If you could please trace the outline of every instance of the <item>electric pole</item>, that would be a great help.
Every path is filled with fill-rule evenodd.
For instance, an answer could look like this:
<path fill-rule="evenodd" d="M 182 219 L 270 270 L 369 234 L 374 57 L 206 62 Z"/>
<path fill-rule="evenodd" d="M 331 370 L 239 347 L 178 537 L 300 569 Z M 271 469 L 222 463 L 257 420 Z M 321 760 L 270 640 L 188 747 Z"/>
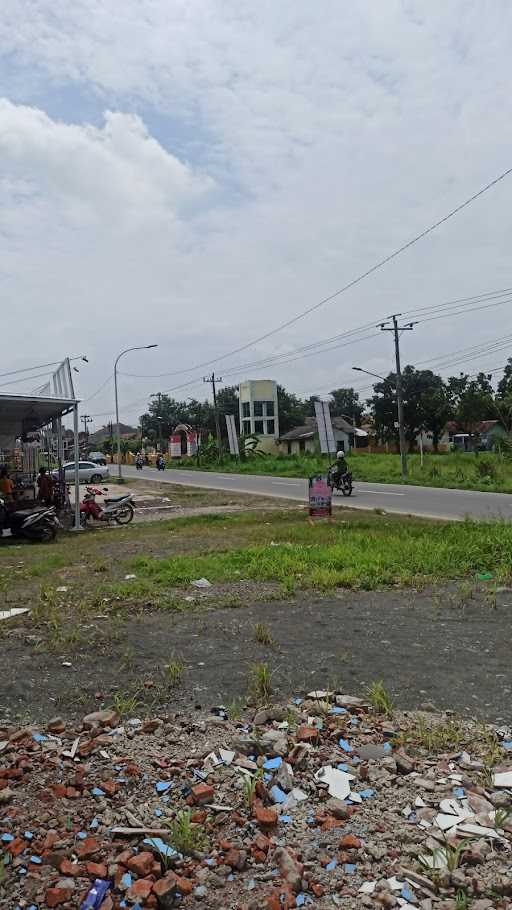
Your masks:
<path fill-rule="evenodd" d="M 85 414 L 86 415 L 82 415 L 81 420 L 83 421 L 84 425 L 85 443 L 87 448 L 88 443 L 88 439 L 89 435 L 88 431 L 87 426 L 89 423 L 93 422 L 93 418 L 89 415 Z"/>
<path fill-rule="evenodd" d="M 388 331 L 394 333 L 395 354 L 396 362 L 396 389 L 398 420 L 399 438 L 402 477 L 405 481 L 408 475 L 407 456 L 404 417 L 402 379 L 400 358 L 399 337 L 399 332 L 412 330 L 414 326 L 412 322 L 402 326 L 398 326 L 397 317 L 402 314 L 394 314 L 386 322 L 392 322 L 391 327 L 385 323 L 380 324 L 381 331 Z"/>
<path fill-rule="evenodd" d="M 211 384 L 212 388 L 214 408 L 214 414 L 216 431 L 218 454 L 220 458 L 222 448 L 220 422 L 217 404 L 216 389 L 216 383 L 222 382 L 222 377 L 216 376 L 214 372 L 209 376 L 203 377 L 203 382 Z"/>
<path fill-rule="evenodd" d="M 158 399 L 158 403 L 156 419 L 159 421 L 158 426 L 158 438 L 159 440 L 158 445 L 158 449 L 161 454 L 162 452 L 162 423 L 163 419 L 161 415 L 161 403 L 162 393 L 155 393 L 149 397 Z"/>

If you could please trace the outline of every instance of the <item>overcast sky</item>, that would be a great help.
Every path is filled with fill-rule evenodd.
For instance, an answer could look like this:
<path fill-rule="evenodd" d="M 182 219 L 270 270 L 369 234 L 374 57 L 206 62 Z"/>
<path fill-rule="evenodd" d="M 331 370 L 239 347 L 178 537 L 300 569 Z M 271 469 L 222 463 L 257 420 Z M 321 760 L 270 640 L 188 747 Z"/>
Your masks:
<path fill-rule="evenodd" d="M 249 342 L 338 289 L 512 165 L 510 66 L 511 4 L 506 0 L 354 0 L 72 0 L 3 0 L 0 9 L 0 283 L 3 351 L 1 372 L 83 353 L 90 357 L 77 376 L 77 393 L 99 427 L 113 410 L 112 382 L 90 397 L 109 376 L 116 353 L 132 345 L 158 343 L 158 349 L 126 355 L 120 366 L 123 373 L 152 374 L 186 370 Z M 342 385 L 366 386 L 350 369 L 354 363 L 380 373 L 393 367 L 392 336 L 379 333 L 350 347 L 280 366 L 234 370 L 238 366 L 336 334 L 387 315 L 512 285 L 511 231 L 512 175 L 424 240 L 354 288 L 285 331 L 215 365 L 228 382 L 268 375 L 304 396 Z M 510 304 L 463 317 L 428 322 L 403 336 L 403 361 L 413 363 L 512 334 Z M 148 394 L 194 380 L 175 397 L 204 396 L 203 368 L 157 378 L 120 377 L 121 417 L 132 422 L 144 411 Z M 502 365 L 512 348 L 476 358 L 443 373 Z M 28 391 L 44 379 L 4 387 Z"/>

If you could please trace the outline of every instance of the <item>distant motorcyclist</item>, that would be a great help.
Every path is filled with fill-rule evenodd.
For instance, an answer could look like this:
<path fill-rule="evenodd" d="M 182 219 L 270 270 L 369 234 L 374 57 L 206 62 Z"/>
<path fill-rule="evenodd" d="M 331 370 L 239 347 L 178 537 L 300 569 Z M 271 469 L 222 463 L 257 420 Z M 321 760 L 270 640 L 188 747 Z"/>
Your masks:
<path fill-rule="evenodd" d="M 340 483 L 343 476 L 348 473 L 349 470 L 343 450 L 337 451 L 336 461 L 329 469 L 332 473 L 333 478 L 336 482 L 336 485 Z"/>
<path fill-rule="evenodd" d="M 138 453 L 135 460 L 136 467 L 138 470 L 142 470 L 144 462 L 144 461 L 143 457 L 141 453 Z"/>

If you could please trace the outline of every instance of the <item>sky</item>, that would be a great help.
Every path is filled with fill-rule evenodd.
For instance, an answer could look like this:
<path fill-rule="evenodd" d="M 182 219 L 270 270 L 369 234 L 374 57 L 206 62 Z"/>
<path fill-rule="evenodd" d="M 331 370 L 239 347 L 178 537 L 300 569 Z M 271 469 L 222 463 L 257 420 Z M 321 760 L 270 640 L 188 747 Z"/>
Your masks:
<path fill-rule="evenodd" d="M 325 394 L 332 388 L 349 385 L 368 393 L 368 383 L 350 369 L 354 364 L 380 374 L 393 368 L 392 337 L 372 327 L 384 317 L 512 286 L 511 237 L 512 175 L 381 269 L 300 320 L 257 343 L 252 342 L 326 298 L 440 218 L 512 165 L 512 132 L 509 37 L 512 30 L 512 7 L 507 0 L 358 0 L 351 4 L 328 0 L 76 0 L 3 0 L 0 9 L 0 284 L 3 351 L 1 373 L 85 353 L 90 363 L 77 362 L 76 390 L 96 429 L 113 416 L 112 363 L 120 351 L 136 345 L 158 344 L 158 348 L 126 354 L 119 364 L 120 419 L 133 423 L 147 408 L 148 395 L 167 390 L 176 398 L 205 397 L 209 388 L 201 379 L 212 367 L 229 385 L 248 378 L 272 378 L 301 395 Z M 402 337 L 402 362 L 424 365 L 446 354 L 443 375 L 503 366 L 512 349 L 469 355 L 450 368 L 451 353 L 512 335 L 512 304 L 421 323 Z M 257 362 L 364 325 L 373 328 L 330 352 L 265 366 Z M 1 391 L 29 391 L 45 380 L 3 375 Z"/>

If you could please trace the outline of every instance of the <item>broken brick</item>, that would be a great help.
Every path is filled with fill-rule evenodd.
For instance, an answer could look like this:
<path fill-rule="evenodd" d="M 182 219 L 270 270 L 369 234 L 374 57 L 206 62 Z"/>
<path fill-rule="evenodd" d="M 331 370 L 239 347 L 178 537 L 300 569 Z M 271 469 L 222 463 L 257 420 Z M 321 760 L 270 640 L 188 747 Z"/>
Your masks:
<path fill-rule="evenodd" d="M 207 803 L 211 802 L 214 796 L 214 789 L 212 786 L 205 783 L 200 783 L 192 788 L 192 796 L 194 803 L 201 805 Z"/>
<path fill-rule="evenodd" d="M 143 852 L 131 857 L 126 864 L 129 870 L 142 877 L 149 875 L 152 870 L 154 859 L 153 854 L 149 852 Z"/>
<path fill-rule="evenodd" d="M 48 889 L 46 893 L 46 903 L 48 908 L 55 908 L 65 903 L 71 899 L 73 892 L 71 888 L 66 888 L 54 887 Z"/>

